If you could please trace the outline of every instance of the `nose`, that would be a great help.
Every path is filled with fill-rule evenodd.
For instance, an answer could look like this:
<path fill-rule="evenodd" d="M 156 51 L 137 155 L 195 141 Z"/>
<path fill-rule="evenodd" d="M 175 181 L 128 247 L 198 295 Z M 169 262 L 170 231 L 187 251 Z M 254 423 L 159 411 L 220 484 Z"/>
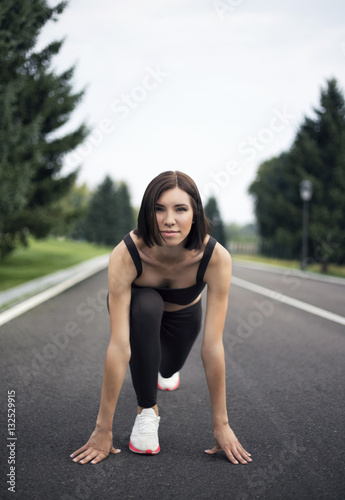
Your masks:
<path fill-rule="evenodd" d="M 164 221 L 164 224 L 168 226 L 175 224 L 175 218 L 173 213 L 169 211 L 167 211 L 166 214 Z"/>

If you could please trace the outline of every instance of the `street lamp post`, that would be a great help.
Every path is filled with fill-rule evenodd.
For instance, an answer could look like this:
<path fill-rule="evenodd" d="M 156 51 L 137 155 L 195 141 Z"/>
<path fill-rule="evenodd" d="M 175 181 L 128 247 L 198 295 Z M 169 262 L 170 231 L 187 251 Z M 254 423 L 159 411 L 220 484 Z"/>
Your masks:
<path fill-rule="evenodd" d="M 309 202 L 312 196 L 312 182 L 308 180 L 302 180 L 300 183 L 300 196 L 303 201 L 303 220 L 302 243 L 301 270 L 305 270 L 307 266 L 308 244 L 308 233 L 309 211 Z"/>

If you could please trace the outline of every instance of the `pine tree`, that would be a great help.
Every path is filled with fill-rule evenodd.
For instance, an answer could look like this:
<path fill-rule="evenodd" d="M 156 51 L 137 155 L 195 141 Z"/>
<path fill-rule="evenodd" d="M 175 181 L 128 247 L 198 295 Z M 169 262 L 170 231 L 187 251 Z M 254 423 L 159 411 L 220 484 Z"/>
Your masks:
<path fill-rule="evenodd" d="M 254 207 L 261 239 L 261 254 L 283 258 L 298 258 L 301 246 L 301 202 L 299 195 L 298 177 L 294 176 L 294 168 L 289 154 L 283 153 L 279 156 L 262 163 L 259 167 L 256 178 L 249 188 L 249 193 L 255 197 Z"/>
<path fill-rule="evenodd" d="M 82 225 L 84 236 L 88 241 L 111 246 L 118 244 L 129 231 L 134 228 L 134 223 L 133 210 L 131 206 L 129 193 L 127 185 L 123 182 L 117 186 L 108 175 L 98 187 L 91 198 L 86 215 L 85 219 Z"/>
<path fill-rule="evenodd" d="M 121 182 L 118 187 L 116 192 L 117 200 L 117 208 L 118 212 L 117 221 L 117 236 L 118 242 L 131 230 L 135 227 L 135 223 L 134 212 L 130 200 L 130 196 L 127 184 L 125 182 Z"/>
<path fill-rule="evenodd" d="M 115 245 L 117 242 L 116 225 L 117 221 L 117 200 L 116 191 L 114 183 L 110 177 L 107 175 L 103 182 L 98 187 L 91 198 L 84 223 L 84 234 L 87 241 L 108 245 Z"/>
<path fill-rule="evenodd" d="M 129 231 L 134 228 L 134 220 L 133 209 L 131 205 L 129 192 L 126 182 L 121 182 L 117 186 L 109 176 L 106 176 L 103 182 L 100 184 L 91 197 L 85 218 L 81 226 L 82 232 L 87 241 L 112 246 L 117 245 Z"/>
<path fill-rule="evenodd" d="M 345 189 L 345 104 L 344 97 L 335 80 L 331 79 L 321 91 L 320 107 L 315 110 L 315 118 L 306 117 L 299 129 L 291 149 L 286 153 L 265 162 L 259 166 L 256 178 L 249 188 L 249 192 L 255 197 L 255 210 L 264 253 L 281 257 L 300 258 L 302 231 L 302 216 L 303 204 L 299 194 L 299 184 L 305 178 L 313 183 L 313 195 L 310 203 L 309 262 L 321 262 L 322 270 L 326 272 L 328 262 L 343 264 L 345 260 L 345 198 L 343 194 Z"/>
<path fill-rule="evenodd" d="M 83 92 L 73 93 L 71 84 L 74 68 L 70 68 L 61 74 L 57 74 L 50 68 L 53 58 L 61 48 L 63 41 L 54 41 L 38 53 L 34 50 L 38 35 L 48 20 L 56 20 L 58 15 L 62 13 L 68 3 L 62 1 L 54 7 L 48 7 L 46 0 L 34 0 L 23 2 L 10 0 L 1 4 L 0 17 L 0 207 L 0 253 L 2 257 L 11 251 L 20 243 L 25 244 L 29 232 L 37 237 L 43 237 L 48 234 L 55 219 L 54 208 L 58 199 L 64 196 L 73 185 L 77 174 L 77 170 L 65 176 L 61 174 L 64 155 L 72 150 L 86 138 L 88 131 L 83 123 L 75 131 L 58 137 L 59 128 L 69 121 L 70 115 L 83 96 Z"/>
<path fill-rule="evenodd" d="M 211 234 L 221 245 L 226 246 L 226 240 L 224 226 L 220 213 L 217 202 L 215 197 L 211 196 L 208 200 L 205 206 L 205 213 L 210 221 L 211 225 Z"/>
<path fill-rule="evenodd" d="M 344 97 L 334 78 L 327 82 L 326 88 L 321 90 L 320 107 L 314 110 L 316 115 L 314 119 L 306 118 L 298 133 L 291 152 L 291 156 L 298 179 L 309 179 L 313 185 L 313 195 L 310 204 L 310 258 L 321 262 L 323 271 L 327 271 L 327 262 L 345 263 L 345 199 L 344 195 L 345 187 L 345 102 Z"/>

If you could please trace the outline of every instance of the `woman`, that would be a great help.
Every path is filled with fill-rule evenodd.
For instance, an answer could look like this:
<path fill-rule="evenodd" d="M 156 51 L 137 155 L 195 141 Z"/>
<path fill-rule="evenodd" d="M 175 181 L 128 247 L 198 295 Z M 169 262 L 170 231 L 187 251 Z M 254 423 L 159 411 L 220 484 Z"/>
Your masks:
<path fill-rule="evenodd" d="M 212 406 L 215 446 L 205 452 L 212 455 L 222 448 L 231 462 L 245 464 L 252 461 L 229 426 L 226 407 L 225 364 L 222 337 L 227 308 L 231 273 L 231 258 L 228 251 L 207 234 L 209 228 L 197 187 L 191 178 L 180 172 L 167 171 L 161 174 L 151 181 L 144 194 L 138 218 L 138 228 L 127 235 L 122 242 L 115 247 L 110 257 L 108 273 L 109 285 L 108 307 L 111 325 L 111 337 L 106 357 L 100 406 L 95 429 L 86 444 L 71 455 L 75 462 L 96 464 L 112 453 L 120 453 L 113 445 L 112 425 L 116 405 L 129 363 L 132 379 L 138 402 L 138 409 L 129 444 L 131 451 L 138 453 L 156 454 L 160 451 L 158 433 L 160 419 L 157 404 L 157 384 L 161 389 L 175 390 L 179 384 L 179 373 L 199 332 L 201 324 L 201 291 L 207 284 L 207 303 L 202 350 L 202 357 Z"/>

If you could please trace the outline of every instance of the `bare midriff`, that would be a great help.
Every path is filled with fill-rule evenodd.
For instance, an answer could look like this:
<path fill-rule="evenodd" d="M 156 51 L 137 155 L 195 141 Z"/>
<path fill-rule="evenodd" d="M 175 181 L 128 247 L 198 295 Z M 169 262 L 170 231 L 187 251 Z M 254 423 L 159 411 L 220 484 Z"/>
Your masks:
<path fill-rule="evenodd" d="M 200 300 L 201 296 L 201 293 L 194 301 L 187 305 L 182 305 L 165 302 L 164 303 L 164 311 L 171 312 L 173 312 L 181 310 L 191 306 L 195 304 Z"/>

